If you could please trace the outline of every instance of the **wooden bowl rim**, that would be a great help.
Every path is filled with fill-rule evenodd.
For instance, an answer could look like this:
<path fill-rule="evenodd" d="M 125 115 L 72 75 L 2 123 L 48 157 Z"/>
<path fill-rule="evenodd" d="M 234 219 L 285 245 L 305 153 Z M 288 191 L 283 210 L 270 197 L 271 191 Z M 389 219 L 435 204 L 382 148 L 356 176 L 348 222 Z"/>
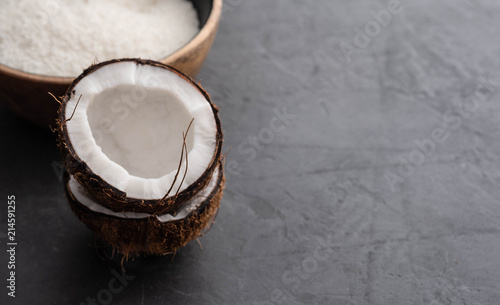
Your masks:
<path fill-rule="evenodd" d="M 200 30 L 189 42 L 173 53 L 168 56 L 157 61 L 159 61 L 166 64 L 175 62 L 187 54 L 194 52 L 196 48 L 202 44 L 217 28 L 221 16 L 223 0 L 213 0 L 212 8 L 209 16 L 204 26 Z M 0 74 L 3 74 L 9 77 L 41 83 L 57 85 L 70 85 L 71 83 L 77 76 L 73 77 L 64 77 L 52 76 L 30 73 L 7 66 L 0 63 Z"/>

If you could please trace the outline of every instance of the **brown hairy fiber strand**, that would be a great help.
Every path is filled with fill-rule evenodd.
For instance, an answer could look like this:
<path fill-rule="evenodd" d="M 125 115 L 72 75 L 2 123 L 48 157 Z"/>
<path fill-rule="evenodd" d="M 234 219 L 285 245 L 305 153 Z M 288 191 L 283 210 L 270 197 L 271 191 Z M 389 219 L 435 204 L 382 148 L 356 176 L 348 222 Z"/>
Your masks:
<path fill-rule="evenodd" d="M 217 167 L 221 159 L 221 155 L 223 140 L 223 134 L 217 108 L 212 102 L 207 92 L 198 84 L 189 77 L 177 69 L 155 61 L 139 59 L 115 59 L 92 66 L 85 70 L 72 84 L 68 89 L 62 100 L 61 105 L 58 111 L 58 118 L 56 121 L 56 130 L 58 134 L 58 145 L 62 155 L 64 164 L 69 173 L 83 186 L 86 191 L 93 195 L 100 204 L 109 209 L 116 212 L 138 212 L 154 214 L 174 213 L 184 203 L 192 198 L 207 186 L 212 177 L 214 171 Z M 87 165 L 76 153 L 67 131 L 66 107 L 68 102 L 75 94 L 74 89 L 76 85 L 81 79 L 106 65 L 117 63 L 123 61 L 134 62 L 138 65 L 149 65 L 169 70 L 175 73 L 190 83 L 202 93 L 211 107 L 215 118 L 217 131 L 216 140 L 216 149 L 211 161 L 205 172 L 192 184 L 184 190 L 173 196 L 163 199 L 148 200 L 137 198 L 128 197 L 126 193 L 122 192 L 105 181 L 99 176 L 94 173 Z"/>
<path fill-rule="evenodd" d="M 179 173 L 181 169 L 184 153 L 185 150 L 186 154 L 186 167 L 183 179 L 180 183 L 179 188 L 175 195 L 176 196 L 178 195 L 180 187 L 181 187 L 187 173 L 188 167 L 188 154 L 186 142 L 186 138 L 192 124 L 194 120 L 194 117 L 190 122 L 189 126 L 188 126 L 185 135 L 183 131 L 183 140 L 181 152 L 181 155 L 178 168 L 176 174 L 172 183 L 166 194 L 164 196 L 158 203 L 159 204 L 163 203 L 163 201 L 167 198 L 175 184 Z"/>

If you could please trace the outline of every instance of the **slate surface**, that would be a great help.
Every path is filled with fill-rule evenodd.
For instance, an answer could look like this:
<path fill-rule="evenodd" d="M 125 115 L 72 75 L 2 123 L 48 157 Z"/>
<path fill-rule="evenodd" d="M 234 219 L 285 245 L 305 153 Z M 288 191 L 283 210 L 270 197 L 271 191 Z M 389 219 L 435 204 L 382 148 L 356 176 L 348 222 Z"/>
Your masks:
<path fill-rule="evenodd" d="M 202 240 L 203 250 L 194 242 L 172 257 L 140 259 L 126 265 L 129 278 L 120 284 L 113 273 L 120 272 L 119 261 L 102 261 L 95 252 L 93 235 L 72 214 L 64 199 L 62 186 L 52 167 L 59 159 L 53 135 L 12 116 L 8 110 L 0 107 L 1 153 L 0 187 L 2 200 L 0 269 L 3 281 L 0 304 L 92 304 L 87 298 L 99 298 L 95 303 L 128 304 L 448 304 L 489 305 L 500 304 L 500 128 L 500 93 L 495 91 L 500 84 L 500 4 L 494 0 L 401 1 L 399 6 L 389 6 L 389 1 L 228 0 L 215 44 L 199 78 L 220 107 L 227 151 L 232 146 L 228 159 L 229 180 L 217 222 Z M 5 246 L 7 194 L 17 196 L 17 298 L 6 297 L 7 258 Z M 378 15 L 378 11 L 390 8 L 394 13 Z M 106 292 L 111 282 L 115 293 Z"/>

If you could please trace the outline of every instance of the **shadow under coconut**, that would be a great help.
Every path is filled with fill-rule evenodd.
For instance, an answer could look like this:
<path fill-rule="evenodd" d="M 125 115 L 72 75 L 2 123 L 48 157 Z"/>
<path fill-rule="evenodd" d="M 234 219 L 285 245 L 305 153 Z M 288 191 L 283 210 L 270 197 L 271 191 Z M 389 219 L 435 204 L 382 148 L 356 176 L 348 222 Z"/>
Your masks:
<path fill-rule="evenodd" d="M 102 300 L 106 303 L 110 300 L 117 304 L 150 304 L 145 299 L 156 298 L 165 292 L 159 293 L 158 289 L 167 290 L 171 288 L 175 290 L 184 285 L 188 284 L 194 286 L 202 285 L 202 280 L 196 281 L 198 271 L 197 262 L 204 253 L 195 241 L 180 249 L 175 255 L 140 257 L 131 258 L 127 261 L 123 261 L 123 270 L 122 266 L 122 255 L 116 254 L 111 258 L 113 252 L 111 247 L 103 245 L 101 241 L 96 242 L 91 232 L 76 232 L 74 241 L 66 246 L 63 264 L 69 267 L 66 271 L 58 277 L 57 284 L 64 293 L 55 301 L 61 301 L 78 304 L 87 302 L 87 298 Z M 88 229 L 82 227 L 82 231 Z"/>
<path fill-rule="evenodd" d="M 144 257 L 140 257 L 125 264 L 126 272 L 135 276 L 134 284 L 127 288 L 134 298 L 136 303 L 131 302 L 131 304 L 153 304 L 157 302 L 158 298 L 168 295 L 171 302 L 177 304 L 194 304 L 195 299 L 201 300 L 201 294 L 206 288 L 206 282 L 205 278 L 200 270 L 200 262 L 206 254 L 204 252 L 194 240 L 193 242 L 178 250 L 175 255 Z"/>
<path fill-rule="evenodd" d="M 53 283 L 59 293 L 51 297 L 50 302 L 63 302 L 69 304 L 79 304 L 85 301 L 87 297 L 96 297 L 99 290 L 107 287 L 112 274 L 109 270 L 117 268 L 112 267 L 105 261 L 99 258 L 96 254 L 96 250 L 91 245 L 94 241 L 93 234 L 86 231 L 86 227 L 82 229 L 71 232 L 72 238 L 71 242 L 64 245 L 64 249 L 59 257 L 60 260 L 58 265 L 64 267 L 54 278 L 55 283 Z"/>

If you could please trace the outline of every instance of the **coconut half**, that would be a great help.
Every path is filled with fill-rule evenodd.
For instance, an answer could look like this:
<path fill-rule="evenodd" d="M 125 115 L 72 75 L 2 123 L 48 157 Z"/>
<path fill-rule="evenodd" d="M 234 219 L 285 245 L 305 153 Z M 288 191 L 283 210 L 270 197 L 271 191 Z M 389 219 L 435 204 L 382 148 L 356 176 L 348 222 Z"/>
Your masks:
<path fill-rule="evenodd" d="M 189 200 L 207 186 L 221 158 L 222 132 L 217 110 L 204 90 L 191 79 L 176 69 L 154 61 L 135 59 L 124 59 L 104 62 L 93 66 L 83 72 L 69 88 L 61 103 L 58 122 L 59 143 L 64 159 L 65 165 L 71 176 L 103 206 L 115 212 L 132 212 L 162 214 L 175 213 L 183 203 Z"/>
<path fill-rule="evenodd" d="M 65 184 L 65 192 L 71 208 L 77 217 L 101 239 L 111 245 L 119 252 L 126 256 L 147 255 L 162 255 L 173 253 L 190 241 L 198 237 L 211 226 L 216 216 L 223 193 L 224 179 L 221 164 L 207 187 L 196 196 L 181 206 L 175 215 L 169 214 L 156 215 L 144 213 L 124 212 L 120 213 L 114 212 L 104 207 L 72 177 L 66 172 L 64 176 Z"/>

